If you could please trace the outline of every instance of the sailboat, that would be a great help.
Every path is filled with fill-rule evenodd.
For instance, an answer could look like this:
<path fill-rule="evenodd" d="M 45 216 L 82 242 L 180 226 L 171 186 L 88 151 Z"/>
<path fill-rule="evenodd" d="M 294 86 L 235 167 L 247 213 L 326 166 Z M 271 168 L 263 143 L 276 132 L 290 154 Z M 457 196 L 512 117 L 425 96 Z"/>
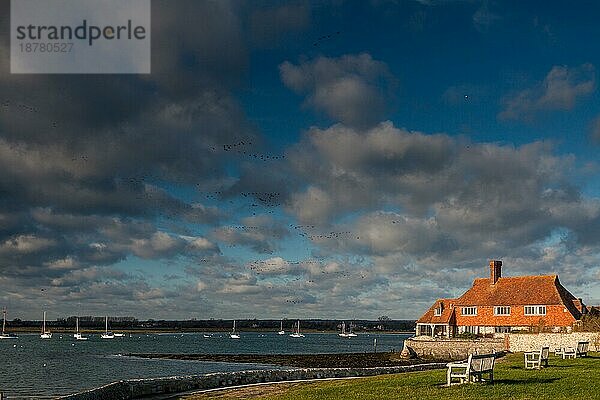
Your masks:
<path fill-rule="evenodd" d="M 52 337 L 52 333 L 48 330 L 46 330 L 46 311 L 44 311 L 43 314 L 43 324 L 40 336 L 40 338 L 45 339 L 49 339 Z"/>
<path fill-rule="evenodd" d="M 16 335 L 8 333 L 8 335 L 5 331 L 6 323 L 6 308 L 3 308 L 3 319 L 2 332 L 0 336 L 0 339 L 17 339 L 18 337 Z"/>
<path fill-rule="evenodd" d="M 108 329 L 108 316 L 106 316 L 105 319 L 105 332 L 101 334 L 101 338 L 104 339 L 114 339 L 115 336 L 113 332 L 109 332 Z"/>
<path fill-rule="evenodd" d="M 285 331 L 283 329 L 283 321 L 281 321 L 280 326 L 280 332 L 279 330 L 278 335 L 284 335 L 285 333 Z"/>
<path fill-rule="evenodd" d="M 359 336 L 357 334 L 353 332 L 354 324 L 352 323 L 350 323 L 349 330 L 347 334 L 348 337 L 355 337 Z"/>
<path fill-rule="evenodd" d="M 294 329 L 293 333 L 288 336 L 295 338 L 300 338 L 304 337 L 304 335 L 300 333 L 300 322 L 299 319 L 295 325 L 294 324 Z"/>
<path fill-rule="evenodd" d="M 88 338 L 82 335 L 79 331 L 79 320 L 77 316 L 76 319 L 76 333 L 74 334 L 74 338 L 77 340 L 88 340 Z"/>
<path fill-rule="evenodd" d="M 346 333 L 345 322 L 342 322 L 341 326 L 341 330 L 339 334 L 338 332 L 338 336 L 346 338 L 350 336 L 348 335 L 350 334 Z"/>
<path fill-rule="evenodd" d="M 233 327 L 232 331 L 229 335 L 231 339 L 240 339 L 240 337 L 239 333 L 237 333 L 235 328 L 236 326 L 236 322 L 237 321 L 233 320 Z"/>

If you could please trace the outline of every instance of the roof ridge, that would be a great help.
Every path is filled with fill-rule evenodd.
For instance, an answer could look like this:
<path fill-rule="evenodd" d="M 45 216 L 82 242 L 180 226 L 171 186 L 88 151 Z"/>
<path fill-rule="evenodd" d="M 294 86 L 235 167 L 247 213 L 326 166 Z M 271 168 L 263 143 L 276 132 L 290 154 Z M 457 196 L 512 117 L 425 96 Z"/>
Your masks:
<path fill-rule="evenodd" d="M 535 278 L 558 278 L 558 274 L 554 273 L 556 274 L 542 275 L 531 275 L 511 276 L 503 276 L 497 279 L 514 279 Z M 474 279 L 476 280 L 474 281 L 489 281 L 490 278 L 486 277 L 479 277 Z"/>

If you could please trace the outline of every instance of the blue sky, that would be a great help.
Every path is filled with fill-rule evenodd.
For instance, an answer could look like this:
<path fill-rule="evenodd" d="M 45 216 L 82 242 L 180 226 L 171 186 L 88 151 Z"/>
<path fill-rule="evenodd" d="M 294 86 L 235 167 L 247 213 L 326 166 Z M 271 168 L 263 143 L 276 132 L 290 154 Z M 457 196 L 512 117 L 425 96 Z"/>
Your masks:
<path fill-rule="evenodd" d="M 378 318 L 417 318 L 436 298 L 460 295 L 479 276 L 486 276 L 488 259 L 503 259 L 505 276 L 558 273 L 564 285 L 588 304 L 600 304 L 600 191 L 599 180 L 600 108 L 597 78 L 600 62 L 596 3 L 460 1 L 352 1 L 230 2 L 153 0 L 152 75 L 10 75 L 8 54 L 9 20 L 0 17 L 0 126 L 0 264 L 0 300 L 22 318 L 36 318 L 42 303 L 52 317 L 74 314 L 128 314 L 143 318 Z"/>

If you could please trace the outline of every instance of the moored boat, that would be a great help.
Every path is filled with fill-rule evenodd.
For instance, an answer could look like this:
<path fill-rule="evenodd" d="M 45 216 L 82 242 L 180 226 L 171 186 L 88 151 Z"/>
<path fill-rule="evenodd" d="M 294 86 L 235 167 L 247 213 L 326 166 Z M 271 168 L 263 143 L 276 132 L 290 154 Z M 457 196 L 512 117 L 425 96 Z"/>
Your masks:
<path fill-rule="evenodd" d="M 74 337 L 76 340 L 80 340 L 85 341 L 83 340 L 88 340 L 88 337 L 83 336 L 79 331 L 79 320 L 77 316 L 76 318 L 76 331 L 74 335 Z"/>
<path fill-rule="evenodd" d="M 305 337 L 300 331 L 300 323 L 299 319 L 295 325 L 294 324 L 294 329 L 293 333 L 289 335 L 290 337 L 295 338 L 300 338 Z"/>
<path fill-rule="evenodd" d="M 108 316 L 106 316 L 105 319 L 105 332 L 101 334 L 101 339 L 114 339 L 115 335 L 113 332 L 108 331 Z"/>
<path fill-rule="evenodd" d="M 2 332 L 0 335 L 0 339 L 17 339 L 18 337 L 14 334 L 10 333 L 6 333 L 6 308 L 3 308 L 3 319 Z"/>
<path fill-rule="evenodd" d="M 48 339 L 52 338 L 52 333 L 48 330 L 46 330 L 46 311 L 44 311 L 43 314 L 43 322 L 42 329 L 40 334 L 40 338 L 43 339 Z"/>
<path fill-rule="evenodd" d="M 232 331 L 229 335 L 231 339 L 240 339 L 240 336 L 238 332 L 236 332 L 236 322 L 237 321 L 233 320 L 233 327 Z"/>

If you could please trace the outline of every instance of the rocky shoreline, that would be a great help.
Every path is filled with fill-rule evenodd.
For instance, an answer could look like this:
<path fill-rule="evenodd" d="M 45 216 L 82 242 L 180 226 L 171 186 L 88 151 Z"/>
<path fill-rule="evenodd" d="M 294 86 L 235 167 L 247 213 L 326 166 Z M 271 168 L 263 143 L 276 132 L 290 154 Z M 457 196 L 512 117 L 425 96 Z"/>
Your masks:
<path fill-rule="evenodd" d="M 211 354 L 180 354 L 158 353 L 128 353 L 123 356 L 133 357 L 195 361 L 264 364 L 292 367 L 307 368 L 361 368 L 384 367 L 402 366 L 420 364 L 432 361 L 430 360 L 408 359 L 401 358 L 400 353 L 394 352 L 382 352 L 380 353 L 351 353 L 329 354 Z"/>

